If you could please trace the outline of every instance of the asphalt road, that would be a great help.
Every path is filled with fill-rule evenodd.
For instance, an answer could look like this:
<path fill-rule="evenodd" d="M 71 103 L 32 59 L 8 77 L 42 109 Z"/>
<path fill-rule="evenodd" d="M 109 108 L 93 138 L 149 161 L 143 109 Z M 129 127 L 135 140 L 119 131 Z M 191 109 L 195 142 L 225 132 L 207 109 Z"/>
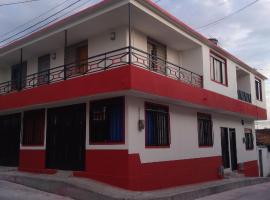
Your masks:
<path fill-rule="evenodd" d="M 4 181 L 0 181 L 0 200 L 72 200 L 69 198 L 60 196 L 45 192 L 37 190 L 24 186 L 8 182 Z"/>
<path fill-rule="evenodd" d="M 196 200 L 270 200 L 270 183 L 263 183 L 265 184 L 260 184 L 237 189 L 213 195 L 198 199 Z"/>

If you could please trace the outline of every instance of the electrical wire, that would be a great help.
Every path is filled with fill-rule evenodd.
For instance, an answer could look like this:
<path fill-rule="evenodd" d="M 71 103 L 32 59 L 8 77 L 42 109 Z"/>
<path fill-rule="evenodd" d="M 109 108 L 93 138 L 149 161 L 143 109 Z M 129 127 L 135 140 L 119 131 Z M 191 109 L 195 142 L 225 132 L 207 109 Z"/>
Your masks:
<path fill-rule="evenodd" d="M 14 42 L 15 41 L 23 38 L 43 28 L 47 26 L 53 22 L 54 22 L 64 17 L 67 17 L 71 15 L 72 13 L 70 12 L 72 12 L 82 7 L 88 3 L 89 3 L 94 0 L 89 0 L 80 5 L 74 8 L 70 11 L 68 13 L 64 13 L 64 14 L 52 20 L 41 26 L 40 26 L 24 35 L 17 38 L 13 40 L 8 42 L 9 43 L 5 45 L 7 45 Z M 67 16 L 66 15 L 68 14 L 70 13 L 71 14 Z"/>
<path fill-rule="evenodd" d="M 8 3 L 0 4 L 0 7 L 5 6 L 15 5 L 19 4 L 32 3 L 30 2 L 42 1 L 40 0 L 25 0 L 27 1 L 22 1 L 18 2 Z"/>
<path fill-rule="evenodd" d="M 51 15 L 40 21 L 34 24 L 29 27 L 26 28 L 21 31 L 17 32 L 17 33 L 10 36 L 0 41 L 0 43 L 2 43 L 8 41 L 10 39 L 14 38 L 16 36 L 20 35 L 20 34 L 25 32 L 34 27 L 40 24 L 53 17 L 60 13 L 76 4 L 82 0 L 76 0 L 76 1 L 70 4 L 64 8 Z"/>
<path fill-rule="evenodd" d="M 20 25 L 15 27 L 12 29 L 0 35 L 0 39 L 1 38 L 15 32 L 17 30 L 25 26 L 38 19 L 59 7 L 66 3 L 66 2 L 70 0 L 66 0 L 64 1 L 63 1 L 52 8 L 44 12 L 38 16 L 35 17 Z"/>
<path fill-rule="evenodd" d="M 218 24 L 219 23 L 224 20 L 237 14 L 250 7 L 260 1 L 258 0 L 256 0 L 239 9 L 219 19 L 211 22 L 207 24 L 196 28 L 198 30 L 205 29 L 212 25 Z"/>

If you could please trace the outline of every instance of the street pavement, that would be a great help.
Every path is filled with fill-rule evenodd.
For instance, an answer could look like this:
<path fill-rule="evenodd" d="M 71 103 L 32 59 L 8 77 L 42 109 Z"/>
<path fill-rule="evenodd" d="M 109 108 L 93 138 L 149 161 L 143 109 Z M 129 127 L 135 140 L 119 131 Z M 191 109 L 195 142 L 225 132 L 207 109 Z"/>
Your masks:
<path fill-rule="evenodd" d="M 0 181 L 0 200 L 73 200 L 70 198 L 64 197 L 49 193 L 41 191 L 24 186 L 8 182 L 4 181 Z"/>
<path fill-rule="evenodd" d="M 270 200 L 270 183 L 263 183 L 265 184 L 261 184 L 250 186 L 237 189 L 213 195 L 202 198 L 196 199 L 199 200 Z"/>

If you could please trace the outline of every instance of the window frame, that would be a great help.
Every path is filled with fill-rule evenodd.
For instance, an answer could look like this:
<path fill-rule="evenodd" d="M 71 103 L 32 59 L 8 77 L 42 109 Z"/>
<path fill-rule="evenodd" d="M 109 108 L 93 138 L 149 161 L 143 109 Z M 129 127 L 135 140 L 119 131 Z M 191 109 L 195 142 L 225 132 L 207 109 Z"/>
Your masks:
<path fill-rule="evenodd" d="M 198 146 L 201 148 L 209 148 L 214 146 L 214 139 L 213 128 L 213 124 L 212 115 L 210 114 L 205 113 L 197 112 L 197 124 L 198 140 Z M 210 118 L 211 131 L 210 135 L 211 133 L 211 142 L 208 144 L 202 144 L 202 142 L 200 140 L 200 135 L 199 120 L 203 119 L 201 118 L 205 118 L 208 117 Z"/>
<path fill-rule="evenodd" d="M 256 76 L 255 81 L 255 91 L 256 99 L 259 101 L 263 101 L 262 92 L 262 81 L 258 78 Z M 259 87 L 258 89 L 257 84 L 257 82 Z"/>
<path fill-rule="evenodd" d="M 245 139 L 245 147 L 247 151 L 251 151 L 254 150 L 254 137 L 252 131 L 252 129 L 246 128 L 244 129 Z"/>
<path fill-rule="evenodd" d="M 170 120 L 170 115 L 169 106 L 159 104 L 150 102 L 145 102 L 144 105 L 145 122 L 145 147 L 146 149 L 161 148 L 170 148 L 171 142 L 171 137 Z M 147 132 L 147 127 L 148 129 L 147 122 L 147 106 L 157 106 L 162 108 L 166 110 L 167 110 L 168 116 L 168 123 L 167 121 L 168 129 L 168 144 L 164 145 L 148 145 Z"/>
<path fill-rule="evenodd" d="M 45 114 L 46 116 L 46 110 L 44 109 L 37 109 L 39 110 L 35 110 L 25 111 L 23 114 L 23 119 L 22 121 L 23 125 L 22 130 L 23 130 L 22 134 L 22 138 L 21 142 L 22 146 L 31 146 L 35 147 L 44 146 L 45 142 L 45 134 L 46 119 Z M 39 136 L 41 141 L 39 142 L 41 143 L 33 143 L 33 141 L 29 143 L 28 143 L 24 140 L 26 140 L 25 136 L 26 138 L 25 132 L 26 134 L 25 126 L 27 118 L 26 119 L 27 115 L 31 118 L 29 119 L 28 117 L 28 121 L 29 120 L 33 121 L 33 117 L 35 119 L 37 119 L 37 115 L 39 115 L 39 116 L 42 121 L 41 120 L 42 126 L 42 130 L 43 130 L 40 136 Z M 34 126 L 35 128 L 35 125 Z"/>
<path fill-rule="evenodd" d="M 210 60 L 210 77 L 211 81 L 213 81 L 214 82 L 222 85 L 228 87 L 228 79 L 227 66 L 227 62 L 226 58 L 223 57 L 215 52 L 211 50 L 210 51 L 210 56 L 209 54 Z M 212 66 L 212 57 L 215 60 L 219 61 L 220 63 L 224 63 L 224 77 L 223 75 L 222 78 L 225 79 L 225 83 L 221 82 L 217 80 L 216 81 L 215 74 L 213 71 L 214 66 Z M 214 75 L 214 77 L 212 77 L 212 72 Z M 222 72 L 223 71 L 221 68 L 220 72 Z"/>
<path fill-rule="evenodd" d="M 88 131 L 89 129 L 89 135 L 88 133 L 89 138 L 88 141 L 89 145 L 124 145 L 125 143 L 125 131 L 126 133 L 125 126 L 125 101 L 126 103 L 124 95 L 120 97 L 116 97 L 107 99 L 102 99 L 98 100 L 90 101 L 89 106 L 90 107 L 88 112 L 89 114 L 89 126 Z M 123 111 L 122 115 L 123 115 L 122 127 L 122 131 L 121 135 L 122 137 L 122 141 L 113 142 L 108 140 L 103 142 L 99 142 L 91 141 L 91 112 L 92 108 L 91 104 L 95 103 L 110 102 L 116 101 L 118 100 L 122 101 Z"/>

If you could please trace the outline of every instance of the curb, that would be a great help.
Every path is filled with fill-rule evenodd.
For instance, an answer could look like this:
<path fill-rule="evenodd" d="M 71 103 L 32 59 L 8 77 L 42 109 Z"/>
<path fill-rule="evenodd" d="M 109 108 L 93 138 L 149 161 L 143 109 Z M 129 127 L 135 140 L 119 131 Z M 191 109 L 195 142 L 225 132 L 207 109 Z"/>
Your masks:
<path fill-rule="evenodd" d="M 180 189 L 180 186 L 178 192 L 176 187 L 173 192 L 169 193 L 165 190 L 152 191 L 146 192 L 134 192 L 126 190 L 126 194 L 122 196 L 118 194 L 118 197 L 109 196 L 95 191 L 90 188 L 86 188 L 72 183 L 63 179 L 59 180 L 37 177 L 32 177 L 21 175 L 11 175 L 2 173 L 0 176 L 0 180 L 2 180 L 14 183 L 23 185 L 43 191 L 69 197 L 78 200 L 111 200 L 122 199 L 133 200 L 137 199 L 143 200 L 147 199 L 168 200 L 192 200 L 203 197 L 223 192 L 230 190 L 263 183 L 270 182 L 270 178 L 248 178 L 231 182 L 223 183 L 222 182 L 215 185 L 209 185 L 193 187 L 187 187 L 190 189 Z M 165 191 L 164 194 L 161 193 Z M 106 187 L 103 188 L 106 190 Z"/>

